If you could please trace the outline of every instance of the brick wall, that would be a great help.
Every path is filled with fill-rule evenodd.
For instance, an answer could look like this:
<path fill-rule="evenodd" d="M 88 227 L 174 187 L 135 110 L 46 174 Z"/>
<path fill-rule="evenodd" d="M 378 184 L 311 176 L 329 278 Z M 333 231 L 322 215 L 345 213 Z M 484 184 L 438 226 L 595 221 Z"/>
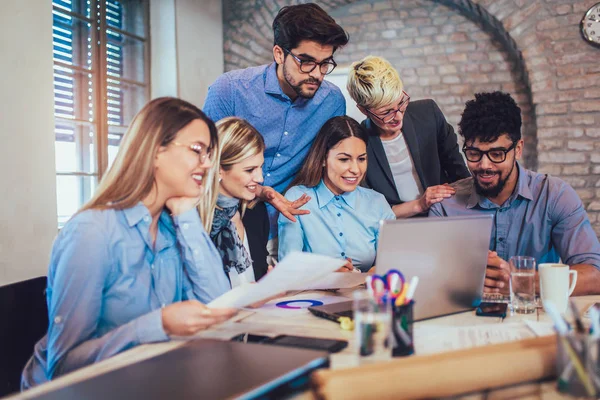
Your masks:
<path fill-rule="evenodd" d="M 438 103 L 450 122 L 456 126 L 465 103 L 477 91 L 503 90 L 513 94 L 523 111 L 527 166 L 560 177 L 570 183 L 582 198 L 596 232 L 600 235 L 600 50 L 584 43 L 579 33 L 579 22 L 584 12 L 598 0 L 473 0 L 501 22 L 522 53 L 529 76 L 532 99 L 527 96 L 528 82 L 524 82 L 502 46 L 491 38 L 479 25 L 454 10 L 438 4 L 433 0 L 389 0 L 371 1 L 330 0 L 318 2 L 350 33 L 350 43 L 335 56 L 341 68 L 369 54 L 380 55 L 390 60 L 399 71 L 412 98 L 432 98 Z M 272 39 L 271 24 L 274 16 L 283 5 L 303 2 L 290 0 L 224 0 L 224 34 L 225 68 L 229 70 L 267 63 L 272 60 Z"/>

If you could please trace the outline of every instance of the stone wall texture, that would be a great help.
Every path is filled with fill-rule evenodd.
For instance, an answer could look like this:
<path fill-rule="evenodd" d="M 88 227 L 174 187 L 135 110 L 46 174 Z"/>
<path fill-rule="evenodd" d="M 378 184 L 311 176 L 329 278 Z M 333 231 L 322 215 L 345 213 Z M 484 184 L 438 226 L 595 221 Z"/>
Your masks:
<path fill-rule="evenodd" d="M 523 110 L 523 133 L 526 144 L 524 163 L 529 168 L 562 178 L 573 186 L 583 201 L 596 232 L 600 235 L 600 50 L 584 42 L 578 29 L 582 14 L 598 0 L 472 0 L 489 17 L 499 22 L 500 29 L 512 39 L 524 62 L 516 62 L 511 52 L 480 20 L 474 19 L 456 7 L 446 7 L 441 0 L 385 0 L 371 1 L 329 0 L 317 2 L 333 16 L 350 34 L 350 43 L 335 54 L 340 69 L 369 54 L 386 57 L 398 70 L 412 99 L 431 98 L 437 102 L 451 124 L 456 127 L 465 102 L 481 91 L 501 90 L 511 93 Z M 272 62 L 272 20 L 282 6 L 305 2 L 289 0 L 224 0 L 224 33 L 225 69 L 230 70 Z"/>

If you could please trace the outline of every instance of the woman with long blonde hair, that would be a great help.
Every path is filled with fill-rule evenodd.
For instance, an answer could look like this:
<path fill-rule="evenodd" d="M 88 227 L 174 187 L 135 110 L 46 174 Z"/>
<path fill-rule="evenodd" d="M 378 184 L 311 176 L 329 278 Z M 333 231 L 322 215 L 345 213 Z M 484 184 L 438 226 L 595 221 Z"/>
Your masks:
<path fill-rule="evenodd" d="M 263 180 L 262 168 L 264 163 L 265 142 L 259 132 L 245 120 L 235 117 L 228 117 L 216 122 L 219 138 L 220 151 L 215 161 L 212 174 L 218 175 L 218 189 L 215 196 L 207 196 L 200 206 L 200 213 L 214 243 L 222 258 L 225 271 L 233 287 L 260 279 L 267 271 L 267 244 L 269 233 L 268 215 L 264 203 L 257 201 L 257 192 Z"/>
<path fill-rule="evenodd" d="M 230 318 L 236 311 L 228 309 L 209 309 L 202 305 L 230 289 L 220 258 L 202 225 L 195 206 L 212 184 L 204 180 L 206 171 L 211 166 L 211 154 L 218 152 L 218 140 L 215 125 L 196 106 L 176 98 L 158 98 L 147 104 L 135 117 L 123 139 L 116 159 L 99 186 L 95 195 L 61 230 L 53 246 L 49 268 L 47 295 L 49 326 L 47 335 L 36 344 L 34 354 L 23 371 L 22 389 L 28 388 L 103 359 L 140 344 L 168 340 L 170 335 L 189 335 Z"/>

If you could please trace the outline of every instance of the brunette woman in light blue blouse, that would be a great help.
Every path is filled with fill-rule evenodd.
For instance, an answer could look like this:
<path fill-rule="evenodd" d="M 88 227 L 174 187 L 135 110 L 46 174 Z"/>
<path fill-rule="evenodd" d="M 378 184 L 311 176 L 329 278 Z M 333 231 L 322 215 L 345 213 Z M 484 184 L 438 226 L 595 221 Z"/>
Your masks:
<path fill-rule="evenodd" d="M 351 271 L 356 268 L 365 273 L 374 265 L 379 233 L 379 220 L 395 219 L 395 215 L 383 195 L 371 190 L 358 186 L 364 177 L 367 166 L 367 135 L 361 125 L 348 116 L 339 116 L 328 120 L 320 130 L 301 169 L 286 193 L 287 198 L 293 199 L 305 194 L 312 198 L 302 209 L 309 210 L 310 214 L 297 216 L 297 224 L 280 217 L 278 221 L 279 237 L 279 260 L 292 251 L 311 252 L 349 260 L 340 271 Z"/>
<path fill-rule="evenodd" d="M 95 195 L 63 228 L 54 243 L 49 266 L 47 296 L 49 323 L 48 334 L 36 344 L 33 356 L 25 367 L 22 378 L 22 389 L 26 389 L 141 344 L 168 340 L 170 335 L 190 335 L 230 318 L 236 311 L 227 309 L 209 309 L 203 304 L 226 292 L 230 287 L 219 256 L 201 223 L 195 206 L 212 183 L 202 181 L 211 163 L 211 153 L 219 150 L 215 125 L 196 107 L 182 100 L 171 98 L 158 98 L 146 105 L 135 118 L 124 137 L 114 163 L 101 182 Z"/>

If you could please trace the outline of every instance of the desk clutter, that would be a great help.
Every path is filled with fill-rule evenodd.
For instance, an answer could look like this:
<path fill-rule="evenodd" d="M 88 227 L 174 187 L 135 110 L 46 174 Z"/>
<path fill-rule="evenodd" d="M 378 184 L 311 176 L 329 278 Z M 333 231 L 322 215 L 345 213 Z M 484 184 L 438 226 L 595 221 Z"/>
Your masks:
<path fill-rule="evenodd" d="M 389 362 L 341 370 L 317 370 L 312 375 L 313 391 L 318 398 L 327 399 L 363 399 L 368 398 L 389 399 L 434 398 L 459 395 L 491 388 L 496 388 L 520 383 L 555 378 L 556 336 L 547 336 L 514 342 L 431 355 L 399 358 Z"/>
<path fill-rule="evenodd" d="M 590 307 L 589 312 L 591 327 L 586 330 L 579 311 L 572 301 L 569 304 L 573 318 L 574 329 L 563 318 L 556 305 L 550 301 L 546 301 L 544 305 L 548 313 L 553 319 L 557 333 L 558 343 L 556 370 L 558 378 L 558 391 L 575 396 L 596 398 L 600 392 L 600 313 L 595 306 Z"/>

